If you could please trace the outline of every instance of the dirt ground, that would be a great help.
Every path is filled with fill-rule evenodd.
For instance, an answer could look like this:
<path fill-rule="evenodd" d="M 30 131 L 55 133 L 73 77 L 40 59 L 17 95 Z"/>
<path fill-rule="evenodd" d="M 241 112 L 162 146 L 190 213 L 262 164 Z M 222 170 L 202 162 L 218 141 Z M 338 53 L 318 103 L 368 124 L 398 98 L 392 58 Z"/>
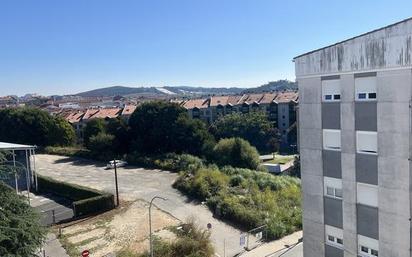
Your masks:
<path fill-rule="evenodd" d="M 77 254 L 84 250 L 88 249 L 93 257 L 103 257 L 111 253 L 114 253 L 122 249 L 127 248 L 140 252 L 147 250 L 149 245 L 148 238 L 149 235 L 148 212 L 149 203 L 140 200 L 133 202 L 124 204 L 121 208 L 98 216 L 94 218 L 62 228 L 62 234 L 67 244 L 66 247 L 72 249 L 68 253 Z M 152 209 L 152 228 L 156 235 L 166 240 L 174 240 L 174 234 L 168 230 L 169 227 L 176 226 L 181 222 L 179 220 L 167 213 L 153 206 Z"/>

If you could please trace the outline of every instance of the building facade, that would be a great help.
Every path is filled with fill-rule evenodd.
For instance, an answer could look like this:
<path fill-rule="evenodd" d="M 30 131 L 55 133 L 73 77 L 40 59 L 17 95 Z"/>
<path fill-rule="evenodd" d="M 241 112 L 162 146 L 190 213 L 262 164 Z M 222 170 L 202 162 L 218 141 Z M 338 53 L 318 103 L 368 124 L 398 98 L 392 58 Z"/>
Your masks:
<path fill-rule="evenodd" d="M 393 257 L 411 257 L 411 251 L 411 136 L 412 62 L 412 18 L 321 49 L 294 58 L 299 94 L 299 127 L 303 199 L 303 243 L 304 257 L 372 257 L 376 256 Z"/>
<path fill-rule="evenodd" d="M 291 144 L 296 144 L 297 139 L 296 122 L 296 109 L 298 102 L 298 93 L 294 91 L 287 91 L 283 92 L 277 92 L 257 94 L 250 94 L 223 96 L 214 96 L 202 99 L 193 99 L 182 102 L 182 106 L 188 110 L 188 113 L 191 118 L 200 119 L 210 124 L 220 117 L 236 112 L 241 113 L 257 112 L 258 111 L 266 113 L 269 120 L 273 122 L 276 128 L 278 128 L 281 135 L 281 140 L 284 145 L 280 148 L 286 148 Z"/>

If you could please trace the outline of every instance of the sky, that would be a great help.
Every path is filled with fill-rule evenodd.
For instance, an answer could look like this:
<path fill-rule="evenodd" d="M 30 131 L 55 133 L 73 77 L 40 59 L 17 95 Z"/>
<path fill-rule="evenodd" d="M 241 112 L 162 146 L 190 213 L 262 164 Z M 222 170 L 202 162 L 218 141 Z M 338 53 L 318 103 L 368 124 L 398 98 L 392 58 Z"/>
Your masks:
<path fill-rule="evenodd" d="M 331 1 L 301 0 L 110 0 L 0 0 L 0 95 L 35 93 L 46 95 L 59 94 L 71 94 L 102 87 L 121 85 L 126 86 L 193 86 L 222 87 L 226 86 L 255 87 L 274 80 L 283 79 L 295 80 L 292 58 L 298 55 L 402 20 L 411 16 L 412 0 L 361 0 Z"/>

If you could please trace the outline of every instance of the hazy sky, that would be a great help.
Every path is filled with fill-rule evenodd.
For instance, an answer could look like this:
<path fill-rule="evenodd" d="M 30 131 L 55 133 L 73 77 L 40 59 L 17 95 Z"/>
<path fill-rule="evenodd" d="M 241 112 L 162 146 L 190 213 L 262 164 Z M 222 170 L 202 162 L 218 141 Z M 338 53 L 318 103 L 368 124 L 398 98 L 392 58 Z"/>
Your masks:
<path fill-rule="evenodd" d="M 269 81 L 286 78 L 294 81 L 294 67 L 291 60 L 296 55 L 408 18 L 412 12 L 412 1 L 347 0 L 343 1 L 271 0 L 118 0 L 0 0 L 0 95 L 15 94 L 19 95 L 35 92 L 47 95 L 56 94 L 75 93 L 100 87 L 117 85 L 134 86 L 194 85 L 209 86 L 258 86 Z"/>

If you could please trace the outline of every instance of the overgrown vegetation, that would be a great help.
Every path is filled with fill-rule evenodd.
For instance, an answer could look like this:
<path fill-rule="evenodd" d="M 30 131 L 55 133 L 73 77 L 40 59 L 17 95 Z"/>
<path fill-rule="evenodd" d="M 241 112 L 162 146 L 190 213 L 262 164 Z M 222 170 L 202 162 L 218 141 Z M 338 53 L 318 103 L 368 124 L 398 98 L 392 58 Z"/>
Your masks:
<path fill-rule="evenodd" d="M 40 224 L 40 218 L 33 208 L 29 206 L 25 198 L 16 194 L 14 190 L 0 182 L 0 256 L 34 256 L 45 239 L 45 229 Z"/>
<path fill-rule="evenodd" d="M 179 230 L 175 229 L 174 231 L 177 235 L 177 239 L 172 242 L 167 242 L 162 240 L 158 238 L 155 238 L 154 243 L 154 256 L 171 257 L 209 257 L 213 256 L 214 252 L 210 239 L 210 232 L 200 228 L 194 222 L 189 222 L 181 227 Z M 125 249 L 117 254 L 118 257 L 150 257 L 150 253 L 147 252 L 140 254 L 135 253 L 129 249 Z"/>
<path fill-rule="evenodd" d="M 215 215 L 222 218 L 233 222 L 238 225 L 247 229 L 251 229 L 263 225 L 268 225 L 268 239 L 276 239 L 301 229 L 302 227 L 301 195 L 300 180 L 287 176 L 273 176 L 270 174 L 253 170 L 229 167 L 219 168 L 213 165 L 208 167 L 204 167 L 194 171 L 188 171 L 182 172 L 174 185 L 176 188 L 190 196 L 201 201 L 206 201 L 209 208 L 213 211 Z"/>

